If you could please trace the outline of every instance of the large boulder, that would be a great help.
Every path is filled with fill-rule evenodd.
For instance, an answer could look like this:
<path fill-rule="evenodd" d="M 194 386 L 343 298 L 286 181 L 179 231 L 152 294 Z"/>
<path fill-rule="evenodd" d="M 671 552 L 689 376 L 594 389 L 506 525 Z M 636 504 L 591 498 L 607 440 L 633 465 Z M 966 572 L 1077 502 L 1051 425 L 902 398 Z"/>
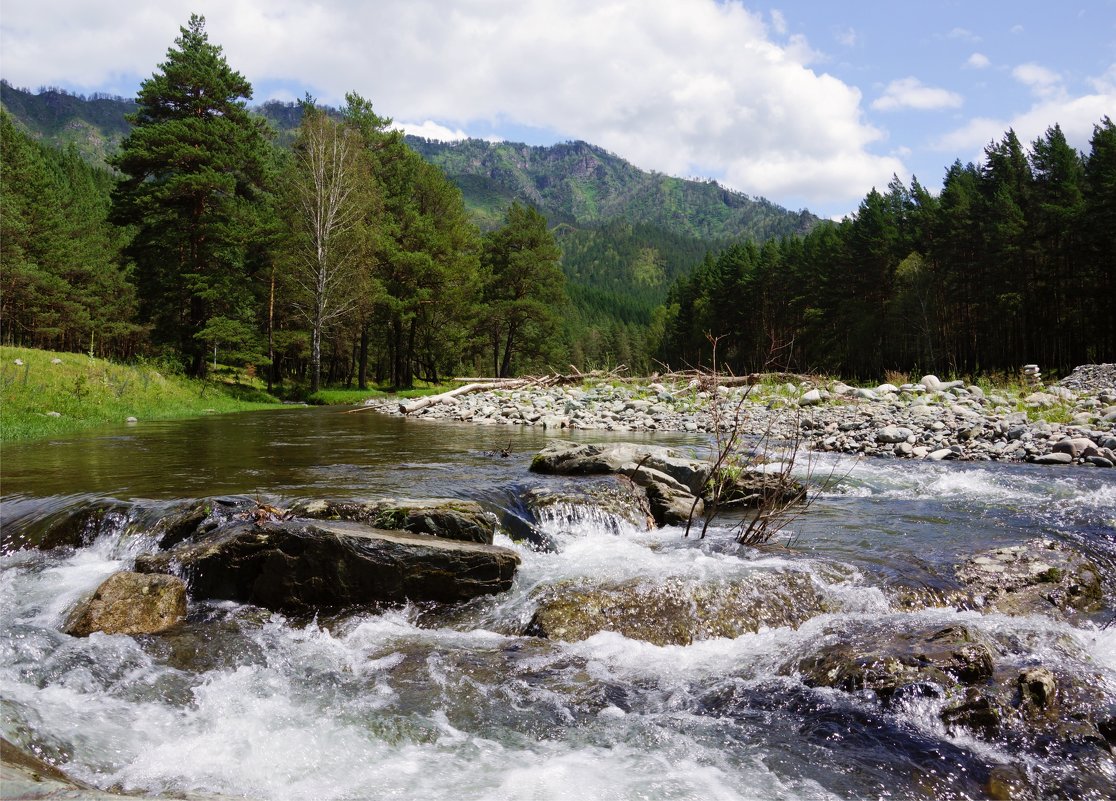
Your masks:
<path fill-rule="evenodd" d="M 995 549 L 973 556 L 957 567 L 956 576 L 961 585 L 972 595 L 978 606 L 1009 615 L 1045 614 L 1068 618 L 1101 610 L 1103 600 L 1100 572 L 1094 564 L 1069 547 L 1053 540 L 1039 539 L 1020 545 Z"/>
<path fill-rule="evenodd" d="M 138 557 L 135 568 L 141 572 L 176 572 L 183 576 L 195 598 L 234 600 L 284 612 L 300 613 L 370 604 L 415 601 L 456 602 L 509 590 L 519 561 L 518 554 L 508 548 L 399 531 L 382 531 L 359 523 L 294 520 L 275 520 L 262 522 L 233 522 L 202 541 L 185 543 L 169 551 Z"/>
<path fill-rule="evenodd" d="M 638 482 L 640 473 L 650 469 L 664 474 L 680 484 L 692 495 L 700 495 L 710 470 L 710 463 L 688 457 L 671 448 L 628 443 L 598 444 L 577 443 L 560 440 L 552 440 L 532 459 L 531 470 L 538 473 L 569 475 L 614 474 L 627 475 Z"/>
<path fill-rule="evenodd" d="M 540 594 L 538 608 L 524 633 L 555 640 L 580 641 L 602 631 L 610 631 L 658 645 L 686 645 L 696 641 L 720 637 L 731 638 L 766 627 L 797 627 L 810 618 L 829 609 L 808 575 L 801 572 L 755 572 L 746 578 L 724 581 L 700 581 L 675 578 L 655 582 L 638 580 L 602 587 L 572 587 L 564 585 L 549 588 Z"/>
<path fill-rule="evenodd" d="M 299 502 L 288 511 L 292 516 L 328 520 L 338 520 L 364 523 L 375 528 L 390 530 L 399 530 L 468 542 L 492 544 L 496 525 L 496 517 L 475 502 L 455 499 L 389 499 L 367 501 L 319 500 Z"/>
<path fill-rule="evenodd" d="M 185 617 L 187 609 L 186 587 L 181 579 L 170 575 L 121 572 L 107 578 L 89 598 L 80 603 L 73 611 L 65 627 L 66 632 L 74 636 L 87 636 L 94 632 L 135 635 L 160 633 L 178 625 Z"/>

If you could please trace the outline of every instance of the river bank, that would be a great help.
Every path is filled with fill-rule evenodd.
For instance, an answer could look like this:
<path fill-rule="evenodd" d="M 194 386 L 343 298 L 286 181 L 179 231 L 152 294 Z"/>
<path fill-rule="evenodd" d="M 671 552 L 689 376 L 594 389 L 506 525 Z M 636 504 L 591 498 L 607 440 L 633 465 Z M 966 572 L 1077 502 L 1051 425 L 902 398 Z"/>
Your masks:
<path fill-rule="evenodd" d="M 747 437 L 791 440 L 799 438 L 812 450 L 930 460 L 1005 461 L 1087 465 L 1109 469 L 1116 464 L 1116 364 L 1084 365 L 1056 384 L 1048 386 L 984 387 L 959 381 L 944 382 L 931 375 L 911 383 L 856 387 L 840 381 L 764 381 L 746 386 L 705 389 L 698 383 L 598 383 L 594 385 L 484 391 L 455 397 L 409 414 L 414 418 L 462 421 L 485 425 L 539 426 L 549 430 L 576 429 L 647 432 L 712 432 L 737 420 Z M 383 414 L 403 415 L 393 400 L 377 399 L 366 404 Z"/>
<path fill-rule="evenodd" d="M 246 411 L 278 407 L 280 402 L 259 388 L 246 383 L 215 380 L 201 381 L 164 373 L 149 365 L 121 365 L 80 354 L 24 348 L 0 347 L 0 442 L 15 442 L 69 434 L 109 425 L 199 417 L 219 413 Z"/>

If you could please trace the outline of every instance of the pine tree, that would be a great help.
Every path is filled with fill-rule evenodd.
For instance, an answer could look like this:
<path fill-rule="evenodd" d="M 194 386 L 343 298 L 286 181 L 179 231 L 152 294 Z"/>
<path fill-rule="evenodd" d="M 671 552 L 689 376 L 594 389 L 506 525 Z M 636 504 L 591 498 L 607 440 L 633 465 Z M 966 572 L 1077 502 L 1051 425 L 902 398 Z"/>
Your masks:
<path fill-rule="evenodd" d="M 136 229 L 128 254 L 134 261 L 143 318 L 152 324 L 154 342 L 176 348 L 197 377 L 206 373 L 206 345 L 230 340 L 243 349 L 253 337 L 256 300 L 248 285 L 249 257 L 261 220 L 254 207 L 262 203 L 267 161 L 266 123 L 250 115 L 244 102 L 253 95 L 249 81 L 228 66 L 220 47 L 209 42 L 203 17 L 193 14 L 156 73 L 142 84 L 137 97 L 139 109 L 130 119 L 134 126 L 113 163 L 126 177 L 114 194 L 114 219 Z"/>
<path fill-rule="evenodd" d="M 517 359 L 540 357 L 547 349 L 550 340 L 557 330 L 557 308 L 565 299 L 563 274 L 559 265 L 561 253 L 543 215 L 533 208 L 514 203 L 508 210 L 504 227 L 485 236 L 483 262 L 487 271 L 486 280 L 487 325 L 494 370 L 501 377 L 511 376 Z"/>

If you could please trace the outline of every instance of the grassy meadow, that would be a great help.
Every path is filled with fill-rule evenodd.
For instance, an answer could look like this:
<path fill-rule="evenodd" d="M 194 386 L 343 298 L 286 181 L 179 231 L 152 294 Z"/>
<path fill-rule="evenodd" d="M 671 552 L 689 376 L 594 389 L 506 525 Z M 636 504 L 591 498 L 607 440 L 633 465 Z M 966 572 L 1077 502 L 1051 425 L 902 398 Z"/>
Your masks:
<path fill-rule="evenodd" d="M 132 416 L 140 422 L 195 417 L 207 414 L 263 409 L 276 406 L 278 401 L 250 382 L 231 382 L 218 379 L 202 381 L 164 374 L 150 365 L 121 365 L 79 354 L 0 346 L 0 442 L 19 441 L 66 434 L 112 424 L 123 424 Z"/>

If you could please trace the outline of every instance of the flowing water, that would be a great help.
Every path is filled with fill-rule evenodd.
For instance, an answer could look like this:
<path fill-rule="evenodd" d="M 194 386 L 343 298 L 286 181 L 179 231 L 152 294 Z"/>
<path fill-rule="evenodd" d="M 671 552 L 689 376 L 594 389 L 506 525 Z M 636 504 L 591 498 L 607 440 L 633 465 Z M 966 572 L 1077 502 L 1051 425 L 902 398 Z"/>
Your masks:
<path fill-rule="evenodd" d="M 530 522 L 555 546 L 544 550 L 498 533 L 497 543 L 519 550 L 523 561 L 512 591 L 447 611 L 413 607 L 300 620 L 229 602 L 193 604 L 188 622 L 164 636 L 72 638 L 58 631 L 72 605 L 149 545 L 133 523 L 180 499 L 244 494 L 280 506 L 297 498 L 454 497 L 478 499 L 512 521 L 531 514 L 520 501 L 533 488 L 569 481 L 531 475 L 526 467 L 546 438 L 538 429 L 440 424 L 318 409 L 295 409 L 138 427 L 3 449 L 3 526 L 9 539 L 78 506 L 123 501 L 118 519 L 87 548 L 6 553 L 0 578 L 0 695 L 3 736 L 95 786 L 145 794 L 202 792 L 254 799 L 759 799 L 982 798 L 998 765 L 1011 764 L 1045 794 L 1105 798 L 1116 781 L 1112 759 L 1089 762 L 1087 782 L 1064 752 L 1046 754 L 943 726 L 936 699 L 917 698 L 885 708 L 868 694 L 809 687 L 788 665 L 830 643 L 854 640 L 866 631 L 962 623 L 995 639 L 1020 666 L 1041 664 L 1084 676 L 1111 703 L 1116 702 L 1116 625 L 1107 626 L 1114 605 L 1075 626 L 1036 616 L 1018 618 L 941 608 L 902 611 L 887 587 L 949 587 L 954 564 L 975 551 L 1045 536 L 1073 544 L 1111 576 L 1116 560 L 1116 471 L 998 465 L 866 461 L 816 464 L 815 475 L 834 473 L 838 481 L 780 535 L 791 548 L 759 551 L 736 546 L 728 529 L 715 527 L 706 539 L 684 538 L 677 527 L 648 532 L 575 502 L 538 511 Z M 680 646 L 656 646 L 606 631 L 574 644 L 522 636 L 543 590 L 565 583 L 613 583 L 632 579 L 727 582 L 759 571 L 804 573 L 831 610 L 802 624 Z M 676 434 L 645 440 L 703 451 L 706 440 Z M 590 441 L 638 437 L 573 431 L 568 436 Z"/>

